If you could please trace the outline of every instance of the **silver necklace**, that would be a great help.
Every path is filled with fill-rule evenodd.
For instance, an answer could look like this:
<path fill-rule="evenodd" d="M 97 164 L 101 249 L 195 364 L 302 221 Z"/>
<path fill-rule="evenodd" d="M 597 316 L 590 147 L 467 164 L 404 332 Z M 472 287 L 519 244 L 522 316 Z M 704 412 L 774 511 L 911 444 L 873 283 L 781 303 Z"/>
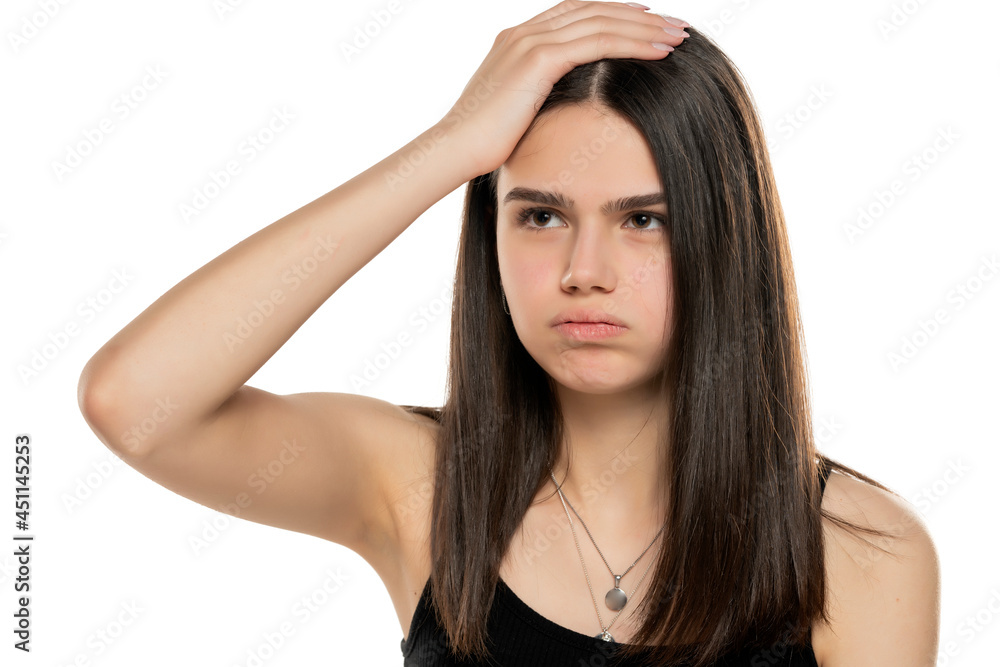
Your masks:
<path fill-rule="evenodd" d="M 661 528 L 650 544 L 621 575 L 616 575 L 610 567 L 583 520 L 562 493 L 561 487 L 550 470 L 550 475 L 555 485 L 569 522 L 594 605 L 602 631 L 594 637 L 610 642 L 614 641 L 609 629 L 620 615 L 628 600 L 638 589 L 653 563 L 652 559 L 631 593 L 627 596 L 620 586 L 620 581 L 657 541 L 665 526 Z M 606 604 L 610 609 L 618 612 L 610 622 L 605 626 L 598 607 L 588 573 L 574 528 L 572 519 L 566 507 L 567 503 L 580 521 L 605 564 L 608 568 L 615 580 L 614 587 L 606 593 L 605 600 Z"/>

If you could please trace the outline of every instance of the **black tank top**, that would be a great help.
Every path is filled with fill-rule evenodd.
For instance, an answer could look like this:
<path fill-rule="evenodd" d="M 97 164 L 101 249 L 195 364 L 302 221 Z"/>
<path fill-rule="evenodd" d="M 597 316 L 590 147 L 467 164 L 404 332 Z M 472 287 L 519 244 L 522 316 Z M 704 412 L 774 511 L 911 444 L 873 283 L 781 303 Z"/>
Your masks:
<path fill-rule="evenodd" d="M 593 665 L 612 665 L 619 667 L 638 665 L 637 661 L 613 661 L 612 656 L 618 643 L 604 641 L 563 627 L 539 614 L 519 598 L 502 579 L 498 579 L 494 601 L 487 621 L 487 642 L 493 658 L 489 663 L 460 661 L 450 651 L 446 633 L 438 623 L 430 606 L 430 582 L 428 578 L 414 613 L 407 637 L 400 642 L 405 667 L 554 667 L 589 667 Z M 769 648 L 750 648 L 725 655 L 715 663 L 715 667 L 755 667 L 762 664 L 771 667 L 819 667 L 811 645 L 801 646 L 779 644 Z M 824 492 L 829 471 L 820 461 L 820 483 Z"/>

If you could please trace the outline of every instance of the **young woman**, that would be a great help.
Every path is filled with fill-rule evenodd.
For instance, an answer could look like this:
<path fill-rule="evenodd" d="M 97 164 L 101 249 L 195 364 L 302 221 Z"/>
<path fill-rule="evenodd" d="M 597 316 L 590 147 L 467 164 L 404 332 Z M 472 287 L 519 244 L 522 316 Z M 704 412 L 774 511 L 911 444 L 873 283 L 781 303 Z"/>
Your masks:
<path fill-rule="evenodd" d="M 289 466 L 239 516 L 332 540 L 357 552 L 380 574 L 399 614 L 404 665 L 725 665 L 932 666 L 937 650 L 938 567 L 934 546 L 915 510 L 881 484 L 815 451 L 794 280 L 783 219 L 759 120 L 736 69 L 711 41 L 681 21 L 615 2 L 563 2 L 515 28 L 504 30 L 449 114 L 413 141 L 355 178 L 253 235 L 180 282 L 108 342 L 87 365 L 81 378 L 81 409 L 97 435 L 127 463 L 169 489 L 214 508 L 246 492 L 247 478 L 295 441 L 303 465 Z M 244 384 L 332 294 L 436 201 L 468 182 L 454 301 L 448 398 L 440 409 L 392 405 L 374 398 L 333 392 L 278 396 Z M 122 437 L 164 395 L 182 405 L 144 442 Z M 269 314 L 248 334 L 231 331 L 234 316 L 257 311 L 267 302 Z M 306 259 L 317 268 L 293 289 L 281 277 Z"/>

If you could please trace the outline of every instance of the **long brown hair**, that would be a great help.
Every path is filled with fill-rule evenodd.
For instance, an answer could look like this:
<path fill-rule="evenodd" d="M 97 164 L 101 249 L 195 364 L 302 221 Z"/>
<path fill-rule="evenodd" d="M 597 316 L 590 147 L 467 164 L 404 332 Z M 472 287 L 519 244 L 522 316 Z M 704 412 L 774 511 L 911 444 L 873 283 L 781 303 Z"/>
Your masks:
<path fill-rule="evenodd" d="M 821 511 L 818 466 L 839 470 L 889 492 L 882 484 L 817 452 L 813 437 L 803 338 L 786 229 L 763 132 L 752 100 L 735 66 L 709 38 L 688 26 L 689 38 L 661 60 L 609 59 L 578 66 L 557 82 L 535 118 L 561 105 L 592 103 L 626 118 L 645 138 L 656 163 L 667 200 L 675 325 L 662 376 L 671 421 L 660 472 L 670 548 L 662 549 L 638 609 L 644 623 L 623 655 L 643 648 L 657 664 L 687 660 L 700 667 L 739 647 L 806 643 L 814 619 L 828 620 L 821 516 L 864 532 L 884 535 Z M 562 435 L 562 416 L 548 375 L 524 349 L 502 304 L 496 240 L 496 171 L 472 179 L 466 189 L 453 308 L 447 401 L 441 409 L 405 406 L 439 420 L 431 531 L 431 590 L 434 609 L 454 651 L 462 657 L 486 657 L 485 628 L 503 557 L 533 499 L 548 480 Z"/>

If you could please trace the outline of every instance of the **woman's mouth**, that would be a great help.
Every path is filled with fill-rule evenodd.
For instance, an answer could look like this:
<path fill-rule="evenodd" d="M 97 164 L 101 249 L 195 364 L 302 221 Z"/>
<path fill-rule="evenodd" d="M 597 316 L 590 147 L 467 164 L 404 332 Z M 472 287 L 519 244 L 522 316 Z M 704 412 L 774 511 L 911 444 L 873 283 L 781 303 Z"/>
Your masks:
<path fill-rule="evenodd" d="M 601 322 L 565 322 L 554 326 L 555 329 L 568 338 L 585 341 L 590 340 L 600 340 L 621 335 L 627 331 L 627 327 Z"/>

